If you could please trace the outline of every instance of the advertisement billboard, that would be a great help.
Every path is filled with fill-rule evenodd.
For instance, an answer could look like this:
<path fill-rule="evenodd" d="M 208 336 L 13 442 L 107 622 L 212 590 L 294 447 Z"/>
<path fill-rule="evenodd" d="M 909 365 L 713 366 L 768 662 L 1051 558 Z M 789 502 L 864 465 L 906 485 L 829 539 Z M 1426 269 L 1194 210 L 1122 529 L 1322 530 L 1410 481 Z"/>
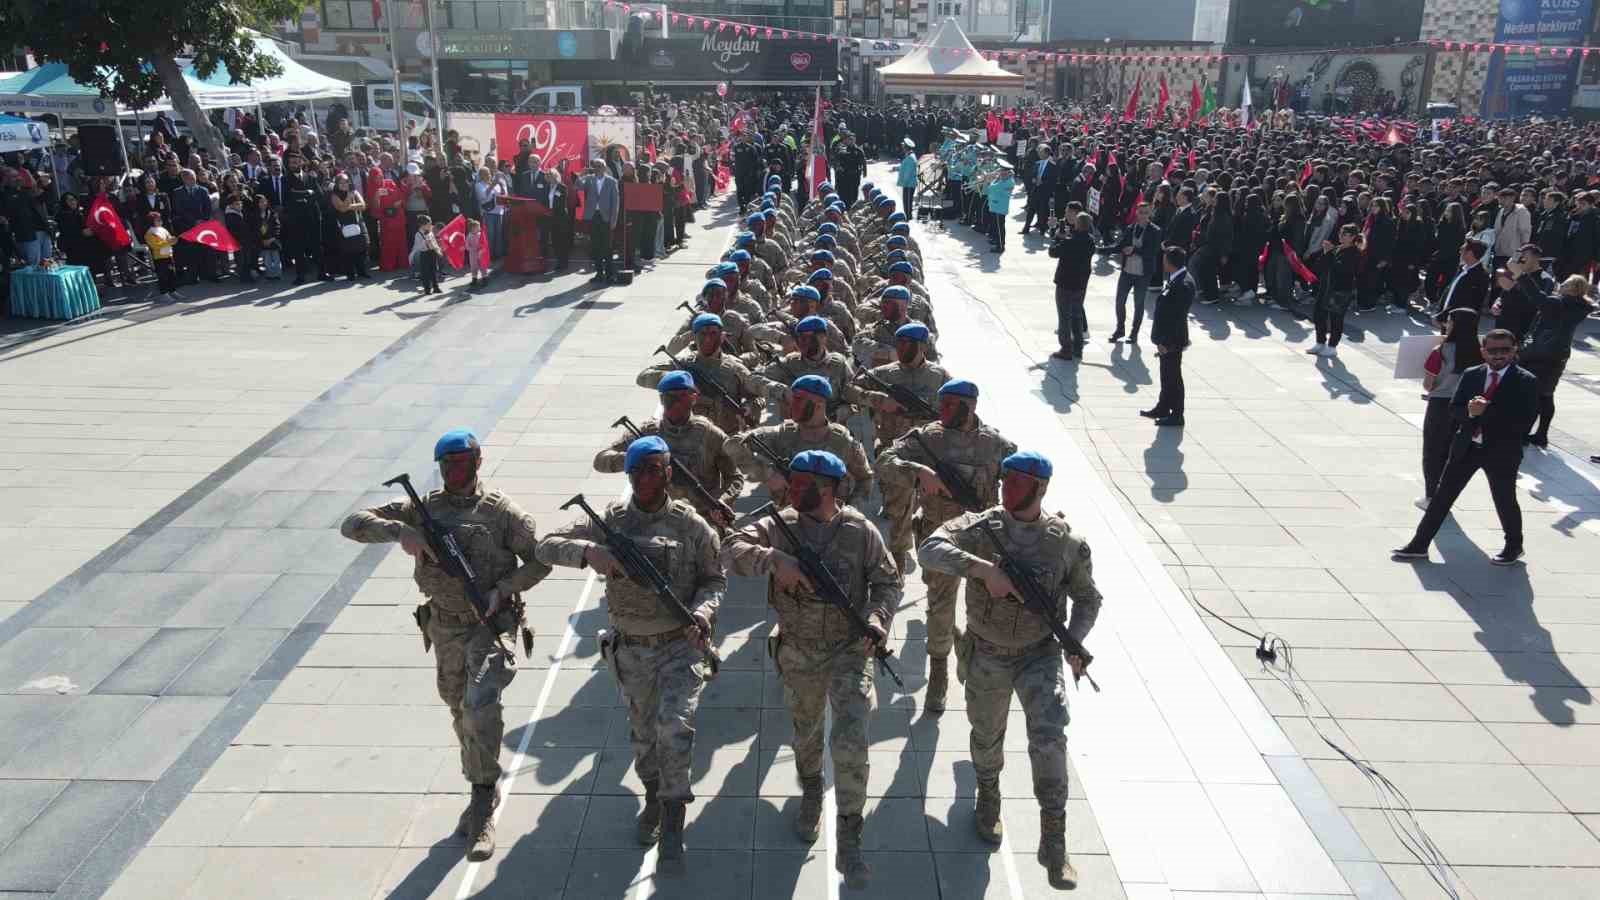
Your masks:
<path fill-rule="evenodd" d="M 1378 46 L 1419 40 L 1424 0 L 1235 0 L 1227 19 L 1234 45 L 1301 47 L 1344 46 Z"/>
<path fill-rule="evenodd" d="M 1535 48 L 1546 46 L 1564 47 L 1583 44 L 1592 16 L 1592 0 L 1500 0 L 1495 42 L 1528 46 L 1524 52 L 1496 52 L 1490 59 L 1481 112 L 1486 117 L 1565 116 L 1569 110 L 1581 60 L 1580 55 L 1536 53 Z"/>
<path fill-rule="evenodd" d="M 829 42 L 803 39 L 741 35 L 712 31 L 685 37 L 645 38 L 638 61 L 604 62 L 587 60 L 557 61 L 553 72 L 555 79 L 601 83 L 664 84 L 796 85 L 833 85 L 838 75 L 838 45 Z"/>

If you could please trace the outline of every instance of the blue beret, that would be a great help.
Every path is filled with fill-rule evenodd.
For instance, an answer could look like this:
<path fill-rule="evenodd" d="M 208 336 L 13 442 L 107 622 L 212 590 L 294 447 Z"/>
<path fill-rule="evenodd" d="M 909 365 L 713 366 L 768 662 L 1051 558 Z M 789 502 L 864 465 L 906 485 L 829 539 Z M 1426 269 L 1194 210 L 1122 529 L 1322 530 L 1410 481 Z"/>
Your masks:
<path fill-rule="evenodd" d="M 682 370 L 674 370 L 664 375 L 657 386 L 658 393 L 666 393 L 671 391 L 688 390 L 696 390 L 696 385 L 690 373 Z"/>
<path fill-rule="evenodd" d="M 761 203 L 761 211 L 769 210 L 774 208 L 774 201 L 769 197 L 765 197 Z"/>
<path fill-rule="evenodd" d="M 896 211 L 889 216 L 887 221 L 891 223 L 902 223 L 906 221 L 906 216 L 904 212 Z"/>
<path fill-rule="evenodd" d="M 903 248 L 907 246 L 907 242 L 904 236 L 896 234 L 890 236 L 886 241 L 886 246 L 890 248 Z"/>
<path fill-rule="evenodd" d="M 881 296 L 885 299 L 899 300 L 907 303 L 911 298 L 911 293 L 907 287 L 898 285 L 892 285 L 885 288 Z"/>
<path fill-rule="evenodd" d="M 670 449 L 666 442 L 658 436 L 648 435 L 634 440 L 629 446 L 625 454 L 624 469 L 625 473 L 632 473 L 650 456 L 670 453 Z"/>
<path fill-rule="evenodd" d="M 769 185 L 776 183 L 777 184 L 782 184 L 782 178 L 777 175 L 770 175 L 768 178 L 766 183 Z"/>
<path fill-rule="evenodd" d="M 762 211 L 761 214 L 764 220 L 776 218 L 776 212 L 772 209 L 769 208 Z"/>
<path fill-rule="evenodd" d="M 833 453 L 823 450 L 805 450 L 795 455 L 790 463 L 790 472 L 804 472 L 841 480 L 846 474 L 844 463 Z"/>
<path fill-rule="evenodd" d="M 713 290 L 722 290 L 726 291 L 728 285 L 720 278 L 709 278 L 703 285 L 700 294 L 703 296 Z"/>
<path fill-rule="evenodd" d="M 1017 471 L 1041 479 L 1049 479 L 1052 475 L 1053 467 L 1050 461 L 1041 454 L 1034 451 L 1020 451 L 1007 456 L 1002 462 L 1002 468 Z"/>
<path fill-rule="evenodd" d="M 832 263 L 835 258 L 833 253 L 825 249 L 817 249 L 811 253 L 809 259 L 813 262 L 821 262 Z"/>
<path fill-rule="evenodd" d="M 836 203 L 842 204 L 842 198 L 836 193 L 832 193 L 830 192 L 824 196 L 824 203 L 831 206 Z"/>
<path fill-rule="evenodd" d="M 930 332 L 926 326 L 920 323 L 913 322 L 900 326 L 895 333 L 896 339 L 905 339 L 924 343 L 928 341 Z"/>
<path fill-rule="evenodd" d="M 818 192 L 830 192 L 832 188 L 831 182 L 825 181 L 818 184 L 817 187 Z"/>
<path fill-rule="evenodd" d="M 812 374 L 803 376 L 795 380 L 790 387 L 795 391 L 804 391 L 821 397 L 825 399 L 831 399 L 833 394 L 831 385 L 827 379 L 819 375 Z"/>
<path fill-rule="evenodd" d="M 886 196 L 880 196 L 876 201 L 876 205 L 882 207 L 893 207 L 894 201 L 890 198 Z"/>
<path fill-rule="evenodd" d="M 979 392 L 977 385 L 969 380 L 953 379 L 946 382 L 939 390 L 939 396 L 949 395 L 977 399 Z"/>
<path fill-rule="evenodd" d="M 747 251 L 742 249 L 738 249 L 731 252 L 728 257 L 728 260 L 736 264 L 743 262 L 748 262 L 752 260 L 751 254 Z"/>
<path fill-rule="evenodd" d="M 813 244 L 817 247 L 824 249 L 832 249 L 837 245 L 837 241 L 832 233 L 820 233 Z"/>
<path fill-rule="evenodd" d="M 727 262 L 722 262 L 713 267 L 713 277 L 718 277 L 731 274 L 737 275 L 739 272 L 739 268 L 737 264 L 728 260 Z"/>
<path fill-rule="evenodd" d="M 441 436 L 435 444 L 434 457 L 437 461 L 450 454 L 480 450 L 480 445 L 478 439 L 470 429 L 454 429 Z"/>
<path fill-rule="evenodd" d="M 905 250 L 901 248 L 890 249 L 885 258 L 892 262 L 907 261 L 907 255 Z"/>
<path fill-rule="evenodd" d="M 877 190 L 874 184 L 869 181 L 865 181 L 867 182 L 863 182 L 863 189 L 869 192 L 874 192 Z"/>
<path fill-rule="evenodd" d="M 748 231 L 740 232 L 735 235 L 735 247 L 743 247 L 753 243 L 755 238 L 753 233 Z"/>
<path fill-rule="evenodd" d="M 900 260 L 890 264 L 887 271 L 892 274 L 901 274 L 914 275 L 914 268 L 910 262 L 904 260 Z"/>
<path fill-rule="evenodd" d="M 795 328 L 797 334 L 802 333 L 826 333 L 827 329 L 827 320 L 820 316 L 814 315 L 804 317 L 798 322 Z"/>
<path fill-rule="evenodd" d="M 831 281 L 834 276 L 830 269 L 823 268 L 812 272 L 808 278 L 808 283 L 813 283 L 826 280 Z"/>
<path fill-rule="evenodd" d="M 828 211 L 833 213 L 842 215 L 846 210 L 846 206 L 842 200 L 832 202 L 828 206 Z"/>
<path fill-rule="evenodd" d="M 819 235 L 828 236 L 832 236 L 837 233 L 838 227 L 836 223 L 829 222 L 825 222 L 818 225 Z"/>
<path fill-rule="evenodd" d="M 763 216 L 758 212 L 749 214 L 746 219 L 746 224 L 750 225 L 763 224 L 764 220 Z"/>
<path fill-rule="evenodd" d="M 799 297 L 814 301 L 821 301 L 821 294 L 819 290 L 808 285 L 798 285 L 791 289 L 789 296 L 792 298 Z"/>
<path fill-rule="evenodd" d="M 708 313 L 701 313 L 692 320 L 691 329 L 695 334 L 708 327 L 712 327 L 723 328 L 723 321 L 719 315 Z"/>
<path fill-rule="evenodd" d="M 910 227 L 908 223 L 904 222 L 898 222 L 890 226 L 890 233 L 895 236 L 905 236 L 910 234 Z"/>

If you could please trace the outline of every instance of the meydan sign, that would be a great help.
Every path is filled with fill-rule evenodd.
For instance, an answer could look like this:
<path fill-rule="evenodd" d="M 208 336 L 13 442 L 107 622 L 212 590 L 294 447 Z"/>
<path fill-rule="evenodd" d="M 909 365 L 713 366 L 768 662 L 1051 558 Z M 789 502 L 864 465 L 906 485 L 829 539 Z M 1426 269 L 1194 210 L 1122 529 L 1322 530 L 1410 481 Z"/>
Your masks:
<path fill-rule="evenodd" d="M 701 50 L 712 57 L 712 64 L 717 70 L 729 75 L 742 75 L 755 63 L 761 48 L 761 42 L 755 38 L 739 37 L 724 39 L 713 33 L 707 33 L 703 38 Z"/>

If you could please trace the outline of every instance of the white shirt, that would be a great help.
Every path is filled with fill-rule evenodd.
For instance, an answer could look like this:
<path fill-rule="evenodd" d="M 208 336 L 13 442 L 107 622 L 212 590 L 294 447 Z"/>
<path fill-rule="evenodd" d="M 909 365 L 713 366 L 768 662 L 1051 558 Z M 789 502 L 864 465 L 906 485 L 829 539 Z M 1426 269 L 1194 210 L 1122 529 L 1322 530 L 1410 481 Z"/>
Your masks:
<path fill-rule="evenodd" d="M 1475 262 L 1473 265 L 1463 266 L 1455 277 L 1451 282 L 1441 304 L 1441 308 L 1447 310 L 1451 308 L 1449 304 L 1455 290 L 1461 278 L 1477 265 Z"/>

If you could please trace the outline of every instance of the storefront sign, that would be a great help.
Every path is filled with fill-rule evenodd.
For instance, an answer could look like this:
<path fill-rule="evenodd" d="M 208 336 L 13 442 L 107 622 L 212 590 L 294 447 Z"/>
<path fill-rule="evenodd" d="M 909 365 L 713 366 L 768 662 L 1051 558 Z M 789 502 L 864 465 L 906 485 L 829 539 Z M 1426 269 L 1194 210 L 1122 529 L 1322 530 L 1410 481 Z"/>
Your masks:
<path fill-rule="evenodd" d="M 1582 44 L 1592 15 L 1592 0 L 1502 0 L 1494 42 L 1526 46 L 1524 52 L 1498 51 L 1491 55 L 1481 112 L 1485 117 L 1517 117 L 1531 115 L 1561 117 L 1568 113 L 1582 57 L 1577 54 L 1568 55 L 1565 51 L 1535 52 L 1538 48 L 1550 46 L 1563 48 Z"/>

